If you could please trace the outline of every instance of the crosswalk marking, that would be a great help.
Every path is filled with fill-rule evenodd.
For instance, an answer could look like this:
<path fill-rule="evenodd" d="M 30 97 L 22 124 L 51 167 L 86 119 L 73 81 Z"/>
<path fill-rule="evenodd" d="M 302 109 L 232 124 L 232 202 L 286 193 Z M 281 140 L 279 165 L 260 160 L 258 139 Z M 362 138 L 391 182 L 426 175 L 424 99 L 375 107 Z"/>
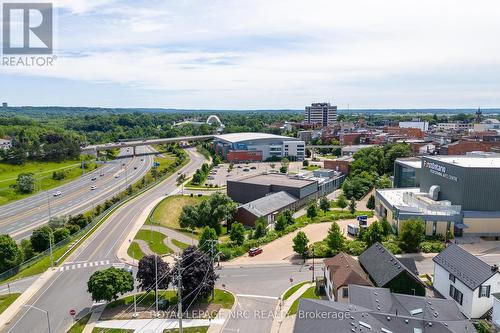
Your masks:
<path fill-rule="evenodd" d="M 77 264 L 67 264 L 60 267 L 59 267 L 58 271 L 60 272 L 72 270 L 85 268 L 90 267 L 94 267 L 110 265 L 110 260 L 103 260 L 101 261 L 89 262 L 85 262 Z"/>

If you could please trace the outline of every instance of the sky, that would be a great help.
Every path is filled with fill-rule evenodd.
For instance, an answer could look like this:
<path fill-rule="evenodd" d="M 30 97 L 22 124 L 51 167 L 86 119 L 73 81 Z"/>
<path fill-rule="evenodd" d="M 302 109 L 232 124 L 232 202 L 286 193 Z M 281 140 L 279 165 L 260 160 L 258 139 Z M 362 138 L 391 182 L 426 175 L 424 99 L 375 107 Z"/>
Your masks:
<path fill-rule="evenodd" d="M 55 61 L 52 67 L 16 67 L 0 66 L 0 100 L 12 105 L 126 107 L 208 109 L 301 109 L 312 102 L 330 102 L 341 108 L 451 108 L 500 107 L 500 2 L 496 0 L 467 1 L 463 0 L 341 0 L 309 1 L 277 0 L 212 0 L 208 1 L 176 0 L 61 0 L 55 3 Z"/>

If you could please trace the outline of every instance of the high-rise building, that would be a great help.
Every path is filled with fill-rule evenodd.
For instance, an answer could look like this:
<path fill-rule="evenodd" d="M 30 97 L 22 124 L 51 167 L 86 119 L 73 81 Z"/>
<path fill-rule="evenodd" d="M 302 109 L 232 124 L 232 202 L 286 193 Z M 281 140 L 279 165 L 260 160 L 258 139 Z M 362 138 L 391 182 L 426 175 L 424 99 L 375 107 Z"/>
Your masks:
<path fill-rule="evenodd" d="M 337 106 L 333 106 L 328 103 L 312 103 L 311 106 L 305 106 L 305 123 L 310 124 L 314 124 L 319 125 L 325 127 L 334 125 L 337 119 Z"/>
<path fill-rule="evenodd" d="M 2 105 L 3 108 L 7 108 L 8 107 L 8 103 L 7 102 L 3 102 Z"/>

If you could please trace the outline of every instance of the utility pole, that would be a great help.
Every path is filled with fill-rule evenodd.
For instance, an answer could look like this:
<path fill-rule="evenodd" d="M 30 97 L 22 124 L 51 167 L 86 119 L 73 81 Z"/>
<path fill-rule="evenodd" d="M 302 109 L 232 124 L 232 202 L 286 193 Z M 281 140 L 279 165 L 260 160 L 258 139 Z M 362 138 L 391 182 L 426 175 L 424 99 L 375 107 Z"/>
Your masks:
<path fill-rule="evenodd" d="M 156 316 L 158 316 L 158 272 L 157 259 L 158 257 L 159 256 L 155 255 L 155 294 L 156 312 Z"/>
<path fill-rule="evenodd" d="M 179 328 L 179 333 L 183 333 L 182 318 L 183 313 L 182 306 L 182 272 L 181 261 L 179 261 L 179 266 L 177 271 L 178 275 L 177 277 L 178 283 L 178 310 Z"/>

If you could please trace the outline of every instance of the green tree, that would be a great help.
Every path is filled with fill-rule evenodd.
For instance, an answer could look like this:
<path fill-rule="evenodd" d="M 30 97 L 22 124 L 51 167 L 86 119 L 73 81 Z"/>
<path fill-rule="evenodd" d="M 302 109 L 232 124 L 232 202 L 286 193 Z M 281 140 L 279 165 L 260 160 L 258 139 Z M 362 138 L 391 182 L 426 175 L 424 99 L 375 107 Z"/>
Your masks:
<path fill-rule="evenodd" d="M 410 145 L 406 143 L 397 143 L 389 145 L 384 147 L 384 156 L 385 154 L 384 161 L 385 171 L 392 174 L 394 166 L 394 163 L 397 158 L 408 157 L 412 155 L 412 151 Z M 379 173 L 382 174 L 382 172 Z"/>
<path fill-rule="evenodd" d="M 384 239 L 384 230 L 381 224 L 377 221 L 375 221 L 367 228 L 361 233 L 361 236 L 364 242 L 369 246 L 370 246 L 377 242 L 381 243 Z"/>
<path fill-rule="evenodd" d="M 53 242 L 53 236 L 52 229 L 48 226 L 44 226 L 38 228 L 34 230 L 30 238 L 31 243 L 34 251 L 39 252 L 40 252 L 44 251 L 50 247 L 50 243 Z"/>
<path fill-rule="evenodd" d="M 381 175 L 377 180 L 375 184 L 375 187 L 379 189 L 390 188 L 392 187 L 392 183 L 389 177 L 385 175 Z"/>
<path fill-rule="evenodd" d="M 68 228 L 62 227 L 63 228 L 58 228 L 54 230 L 53 234 L 54 240 L 55 245 L 63 240 L 64 240 L 70 236 L 70 232 Z"/>
<path fill-rule="evenodd" d="M 32 247 L 30 239 L 22 239 L 20 243 L 20 247 L 23 253 L 23 258 L 24 260 L 28 260 L 34 257 L 35 253 Z"/>
<path fill-rule="evenodd" d="M 378 223 L 380 223 L 383 229 L 383 233 L 385 237 L 386 236 L 393 233 L 393 229 L 391 225 L 387 220 L 388 219 L 384 218 Z"/>
<path fill-rule="evenodd" d="M 342 251 L 344 248 L 344 243 L 345 239 L 342 233 L 338 224 L 334 221 L 331 226 L 328 232 L 327 236 L 325 240 L 328 246 L 332 251 L 336 253 Z"/>
<path fill-rule="evenodd" d="M 301 255 L 304 260 L 305 260 L 308 250 L 308 246 L 309 240 L 304 232 L 301 231 L 297 233 L 297 234 L 293 239 L 293 249 L 297 254 Z"/>
<path fill-rule="evenodd" d="M 104 270 L 94 272 L 91 276 L 87 284 L 88 292 L 91 293 L 92 300 L 97 301 L 105 301 L 109 302 L 117 299 L 121 295 L 134 290 L 134 282 L 132 274 L 125 270 L 112 267 Z"/>
<path fill-rule="evenodd" d="M 354 197 L 352 197 L 349 204 L 349 209 L 351 214 L 354 214 L 356 211 L 356 201 Z"/>
<path fill-rule="evenodd" d="M 308 167 L 309 165 L 309 161 L 307 160 L 303 160 L 303 164 L 302 162 L 303 166 L 304 167 Z"/>
<path fill-rule="evenodd" d="M 330 201 L 324 196 L 320 198 L 320 209 L 326 212 L 330 210 Z"/>
<path fill-rule="evenodd" d="M 348 206 L 348 202 L 347 202 L 346 198 L 342 192 L 337 198 L 337 199 L 336 203 L 338 207 L 339 207 L 343 210 L 344 209 Z"/>
<path fill-rule="evenodd" d="M 238 245 L 242 245 L 244 243 L 245 237 L 245 230 L 244 226 L 240 223 L 236 222 L 231 225 L 230 237 L 231 241 Z"/>
<path fill-rule="evenodd" d="M 425 238 L 425 226 L 421 219 L 409 219 L 401 223 L 399 234 L 399 239 L 401 243 L 401 247 L 407 252 L 414 252 L 418 251 L 420 244 Z"/>
<path fill-rule="evenodd" d="M 275 230 L 279 232 L 284 230 L 286 227 L 288 223 L 287 224 L 287 219 L 283 212 L 282 211 L 277 217 L 274 227 Z"/>
<path fill-rule="evenodd" d="M 369 199 L 368 200 L 367 205 L 366 205 L 368 209 L 372 210 L 375 209 L 375 199 L 374 195 L 370 195 Z"/>
<path fill-rule="evenodd" d="M 4 234 L 5 235 L 0 235 L 0 272 L 3 272 L 14 267 L 18 265 L 22 262 L 23 258 L 23 254 L 21 250 L 15 241 L 8 235 Z"/>
<path fill-rule="evenodd" d="M 260 218 L 256 220 L 255 229 L 253 233 L 253 237 L 254 239 L 258 239 L 266 235 L 267 233 L 267 222 L 262 218 Z"/>
<path fill-rule="evenodd" d="M 204 227 L 201 233 L 199 240 L 199 249 L 206 253 L 210 252 L 212 248 L 217 249 L 218 247 L 217 240 L 218 242 L 218 237 L 216 231 L 212 228 L 211 228 L 207 226 L 205 227 Z"/>
<path fill-rule="evenodd" d="M 307 217 L 311 219 L 317 216 L 318 212 L 317 211 L 317 207 L 316 202 L 311 202 L 308 207 L 307 210 Z"/>
<path fill-rule="evenodd" d="M 34 177 L 32 173 L 22 173 L 18 175 L 16 184 L 17 190 L 21 193 L 26 194 L 33 193 L 35 189 L 35 181 Z"/>

